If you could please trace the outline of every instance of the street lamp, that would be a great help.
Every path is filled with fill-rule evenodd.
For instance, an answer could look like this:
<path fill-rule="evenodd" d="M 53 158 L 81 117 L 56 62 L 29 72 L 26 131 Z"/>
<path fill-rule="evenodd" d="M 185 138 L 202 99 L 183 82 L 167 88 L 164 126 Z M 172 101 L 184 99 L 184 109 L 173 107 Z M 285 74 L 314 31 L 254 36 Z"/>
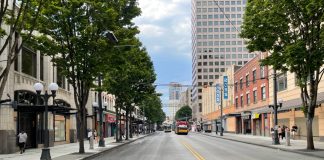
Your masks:
<path fill-rule="evenodd" d="M 54 97 L 52 98 L 54 99 L 56 95 L 56 91 L 58 90 L 58 85 L 55 83 L 51 83 L 48 87 L 48 88 L 52 93 L 53 94 L 48 94 L 47 90 L 45 90 L 45 94 L 41 95 L 41 92 L 43 89 L 44 88 L 42 83 L 35 83 L 34 86 L 35 91 L 36 89 L 37 97 L 37 106 L 39 101 L 38 102 L 39 97 L 43 97 L 45 102 L 44 101 L 45 105 L 45 126 L 44 143 L 44 148 L 42 149 L 41 160 L 51 160 L 50 150 L 49 145 L 49 139 L 48 122 L 48 101 L 50 97 Z"/>
<path fill-rule="evenodd" d="M 278 101 L 277 103 L 277 79 L 276 70 L 274 67 L 273 72 L 273 89 L 274 87 L 273 92 L 273 105 L 269 105 L 269 108 L 273 108 L 274 112 L 274 135 L 273 142 L 271 142 L 275 145 L 279 145 L 280 144 L 278 134 L 278 118 L 277 114 L 278 116 L 277 110 L 278 112 L 278 107 L 280 107 L 282 106 L 282 103 L 280 103 L 280 106 L 277 105 Z"/>
<path fill-rule="evenodd" d="M 99 88 L 98 95 L 99 111 L 99 128 L 100 126 L 99 131 L 100 136 L 99 143 L 99 147 L 105 147 L 105 141 L 103 135 L 103 114 L 102 99 L 102 95 L 101 84 L 102 74 L 100 74 L 98 78 L 98 84 Z"/>

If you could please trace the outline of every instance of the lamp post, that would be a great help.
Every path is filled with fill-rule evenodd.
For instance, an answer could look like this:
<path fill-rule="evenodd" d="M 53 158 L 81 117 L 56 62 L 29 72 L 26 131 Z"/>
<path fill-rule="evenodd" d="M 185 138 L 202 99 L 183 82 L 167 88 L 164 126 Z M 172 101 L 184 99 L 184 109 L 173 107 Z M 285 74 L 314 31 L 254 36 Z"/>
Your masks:
<path fill-rule="evenodd" d="M 220 87 L 221 95 L 221 100 L 220 111 L 221 109 L 220 118 L 220 128 L 221 126 L 220 131 L 220 136 L 223 136 L 223 126 L 222 122 L 223 116 L 223 91 L 222 87 Z"/>
<path fill-rule="evenodd" d="M 45 90 L 45 94 L 41 95 L 41 91 L 43 90 L 43 85 L 40 83 L 35 83 L 34 86 L 35 91 L 36 89 L 37 97 L 37 103 L 39 98 L 39 97 L 43 97 L 45 102 L 44 101 L 45 105 L 45 126 L 44 143 L 44 148 L 42 149 L 41 160 L 51 160 L 49 145 L 49 139 L 48 122 L 48 101 L 50 97 L 54 97 L 52 98 L 54 99 L 56 95 L 56 91 L 58 90 L 58 85 L 55 83 L 51 83 L 48 87 L 48 88 L 52 93 L 53 94 L 48 94 L 47 90 Z"/>
<path fill-rule="evenodd" d="M 98 95 L 99 111 L 99 128 L 100 126 L 99 131 L 100 136 L 99 143 L 99 147 L 105 147 L 105 141 L 103 135 L 103 114 L 102 101 L 102 97 L 101 84 L 102 74 L 100 74 L 98 78 L 98 84 L 99 88 Z"/>
<path fill-rule="evenodd" d="M 278 119 L 277 115 L 278 110 L 277 99 L 277 88 L 276 71 L 274 68 L 273 73 L 273 85 L 274 89 L 272 90 L 274 90 L 273 95 L 273 105 L 269 105 L 269 108 L 273 108 L 274 112 L 274 137 L 271 139 L 273 140 L 272 144 L 277 145 L 279 145 L 280 144 L 278 134 Z M 279 107 L 283 106 L 281 102 Z"/>

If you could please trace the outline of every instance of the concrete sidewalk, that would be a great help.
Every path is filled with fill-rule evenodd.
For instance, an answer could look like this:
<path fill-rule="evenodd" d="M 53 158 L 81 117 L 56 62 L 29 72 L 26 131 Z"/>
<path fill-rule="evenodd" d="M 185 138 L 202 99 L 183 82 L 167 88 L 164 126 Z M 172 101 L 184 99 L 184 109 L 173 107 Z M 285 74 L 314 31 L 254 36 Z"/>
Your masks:
<path fill-rule="evenodd" d="M 120 143 L 116 143 L 114 138 L 113 137 L 105 138 L 105 147 L 98 147 L 98 143 L 94 143 L 94 149 L 90 150 L 90 146 L 88 141 L 84 141 L 85 154 L 80 154 L 78 153 L 79 147 L 79 143 L 74 143 L 59 145 L 52 147 L 50 147 L 51 158 L 54 160 L 77 160 L 86 159 L 87 157 L 91 157 L 101 153 L 102 152 L 124 145 L 145 137 L 152 134 L 147 134 L 145 135 L 133 136 L 133 138 L 127 141 L 123 140 L 124 141 Z M 22 154 L 19 152 L 11 154 L 1 154 L 0 156 L 0 160 L 39 160 L 41 156 L 42 148 L 37 148 L 35 149 L 28 149 Z"/>
<path fill-rule="evenodd" d="M 280 149 L 280 150 L 292 152 L 315 157 L 324 158 L 324 142 L 322 142 L 314 141 L 314 143 L 316 150 L 312 151 L 306 150 L 306 140 L 292 140 L 291 138 L 290 143 L 292 145 L 288 146 L 286 145 L 286 141 L 285 137 L 282 141 L 280 138 L 280 145 L 272 145 L 272 138 L 270 137 L 257 136 L 247 135 L 238 134 L 224 133 L 223 136 L 216 135 L 216 133 L 215 132 L 211 133 L 205 133 L 201 132 L 200 134 L 230 140 L 249 144 L 276 149 Z M 190 133 L 195 133 L 199 134 L 199 132 L 192 132 Z"/>

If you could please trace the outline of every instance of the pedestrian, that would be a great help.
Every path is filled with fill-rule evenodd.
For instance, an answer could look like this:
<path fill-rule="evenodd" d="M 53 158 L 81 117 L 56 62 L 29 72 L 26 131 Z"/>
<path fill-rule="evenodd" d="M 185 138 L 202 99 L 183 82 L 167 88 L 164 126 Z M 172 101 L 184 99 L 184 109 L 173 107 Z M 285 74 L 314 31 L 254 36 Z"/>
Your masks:
<path fill-rule="evenodd" d="M 89 129 L 88 134 L 88 138 L 90 144 L 90 138 L 93 138 L 93 133 L 91 129 Z"/>
<path fill-rule="evenodd" d="M 292 129 L 292 133 L 294 139 L 295 137 L 295 136 L 297 133 L 298 128 L 296 124 L 295 123 L 292 127 L 291 131 Z"/>
<path fill-rule="evenodd" d="M 98 138 L 99 140 L 98 135 L 95 129 L 94 128 L 93 135 L 96 143 L 98 143 Z"/>
<path fill-rule="evenodd" d="M 283 141 L 283 138 L 285 138 L 285 134 L 286 126 L 284 124 L 282 128 L 281 127 L 282 133 L 282 137 L 281 137 Z"/>
<path fill-rule="evenodd" d="M 21 131 L 18 135 L 19 141 L 20 154 L 23 154 L 21 153 L 25 152 L 25 148 L 27 139 L 28 137 L 26 133 L 22 130 Z"/>
<path fill-rule="evenodd" d="M 278 128 L 278 132 L 279 140 L 282 136 L 282 130 L 280 126 Z"/>

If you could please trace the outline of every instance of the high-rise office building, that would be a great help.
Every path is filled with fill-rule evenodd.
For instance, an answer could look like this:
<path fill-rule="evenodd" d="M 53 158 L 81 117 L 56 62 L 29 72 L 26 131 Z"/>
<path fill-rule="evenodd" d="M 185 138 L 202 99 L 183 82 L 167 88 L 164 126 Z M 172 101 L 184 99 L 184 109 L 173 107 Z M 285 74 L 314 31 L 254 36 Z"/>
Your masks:
<path fill-rule="evenodd" d="M 241 67 L 256 55 L 248 52 L 244 40 L 239 35 L 243 19 L 242 18 L 245 10 L 246 0 L 192 0 L 192 78 L 193 88 L 192 92 L 193 108 L 193 120 L 197 122 L 202 122 L 201 112 L 202 114 L 202 88 L 199 86 L 212 85 L 213 81 L 218 78 L 225 72 L 227 67 L 233 64 Z"/>
<path fill-rule="evenodd" d="M 173 120 L 174 120 L 175 115 L 178 110 L 180 107 L 180 98 L 182 90 L 182 88 L 181 84 L 175 82 L 171 82 L 169 85 L 169 103 L 168 105 L 170 113 L 170 119 Z"/>

